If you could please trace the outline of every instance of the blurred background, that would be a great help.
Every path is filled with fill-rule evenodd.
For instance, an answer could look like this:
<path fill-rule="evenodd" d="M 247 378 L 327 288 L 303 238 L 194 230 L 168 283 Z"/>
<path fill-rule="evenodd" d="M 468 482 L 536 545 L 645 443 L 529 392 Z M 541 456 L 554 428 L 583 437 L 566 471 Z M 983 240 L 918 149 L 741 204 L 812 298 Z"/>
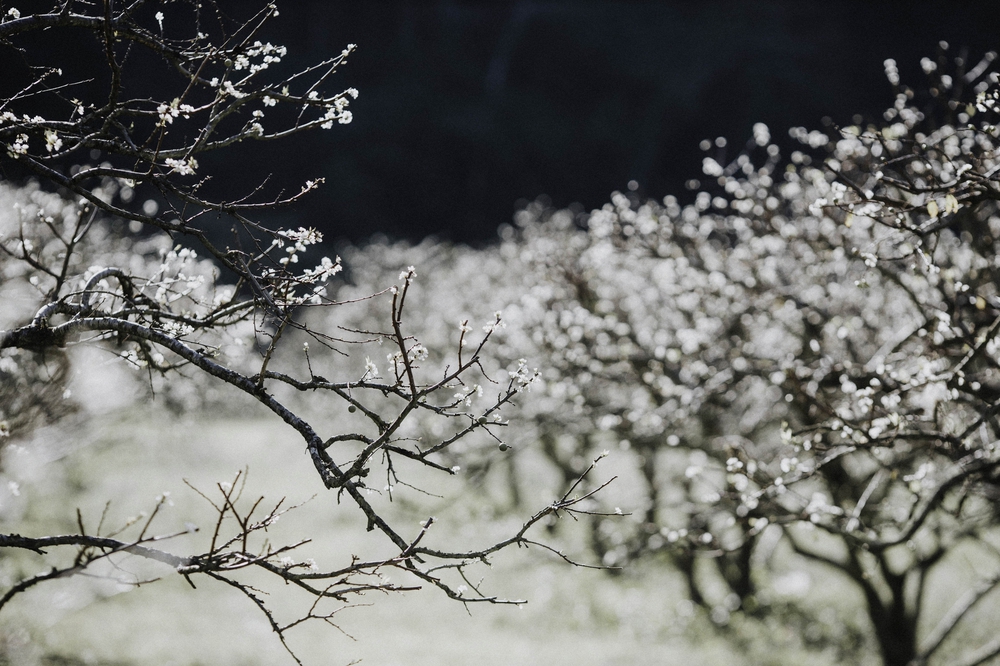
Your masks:
<path fill-rule="evenodd" d="M 685 181 L 701 176 L 700 140 L 727 137 L 732 156 L 751 138 L 753 123 L 765 122 L 778 141 L 786 141 L 789 126 L 820 127 L 824 116 L 839 124 L 850 124 L 855 114 L 876 118 L 893 101 L 882 61 L 895 58 L 904 83 L 922 84 L 921 57 L 935 57 L 939 40 L 949 41 L 956 56 L 966 46 L 973 57 L 996 47 L 1000 2 L 801 2 L 773 0 L 750 2 L 644 2 L 525 0 L 516 2 L 284 1 L 267 37 L 289 47 L 289 67 L 305 66 L 356 42 L 359 50 L 337 74 L 344 87 L 358 88 L 353 124 L 269 146 L 254 144 L 243 160 L 248 168 L 275 174 L 272 181 L 296 190 L 304 180 L 324 176 L 327 184 L 282 223 L 320 227 L 333 237 L 360 241 L 377 232 L 414 241 L 431 234 L 466 243 L 486 243 L 525 201 L 546 195 L 557 208 L 579 203 L 586 211 L 600 206 L 632 180 L 649 196 L 685 195 Z M 243 172 L 231 171 L 234 186 L 245 182 Z"/>

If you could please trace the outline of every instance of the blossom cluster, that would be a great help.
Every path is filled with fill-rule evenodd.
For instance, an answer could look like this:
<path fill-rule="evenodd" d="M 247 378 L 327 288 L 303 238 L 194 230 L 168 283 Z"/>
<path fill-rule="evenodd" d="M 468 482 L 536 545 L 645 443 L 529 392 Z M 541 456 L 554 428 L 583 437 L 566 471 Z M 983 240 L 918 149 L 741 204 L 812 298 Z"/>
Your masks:
<path fill-rule="evenodd" d="M 892 573 L 901 563 L 923 572 L 956 540 L 997 524 L 986 487 L 995 481 L 974 471 L 1000 466 L 1000 430 L 992 417 L 1000 394 L 1000 224 L 996 196 L 1000 151 L 996 123 L 997 75 L 979 66 L 962 75 L 974 100 L 949 98 L 956 76 L 931 67 L 932 105 L 900 84 L 895 63 L 885 63 L 897 99 L 878 122 L 788 132 L 800 146 L 786 157 L 761 123 L 743 151 L 727 160 L 723 141 L 703 142 L 705 185 L 685 203 L 673 195 L 648 202 L 627 191 L 587 215 L 531 203 L 503 230 L 499 247 L 476 251 L 427 247 L 374 246 L 353 256 L 363 284 L 372 285 L 407 257 L 418 256 L 438 298 L 414 304 L 451 317 L 485 316 L 485 295 L 504 305 L 505 328 L 489 354 L 501 368 L 529 358 L 541 367 L 530 400 L 517 402 L 509 420 L 517 439 L 535 443 L 563 479 L 572 479 L 601 448 L 633 464 L 629 495 L 636 509 L 628 521 L 594 518 L 591 540 L 605 564 L 617 565 L 651 552 L 667 554 L 691 582 L 693 596 L 728 612 L 689 553 L 703 550 L 717 572 L 716 583 L 749 605 L 755 587 L 754 554 L 766 541 L 784 537 L 797 549 L 836 567 L 842 560 L 807 549 L 810 538 Z M 454 333 L 441 328 L 437 341 Z"/>

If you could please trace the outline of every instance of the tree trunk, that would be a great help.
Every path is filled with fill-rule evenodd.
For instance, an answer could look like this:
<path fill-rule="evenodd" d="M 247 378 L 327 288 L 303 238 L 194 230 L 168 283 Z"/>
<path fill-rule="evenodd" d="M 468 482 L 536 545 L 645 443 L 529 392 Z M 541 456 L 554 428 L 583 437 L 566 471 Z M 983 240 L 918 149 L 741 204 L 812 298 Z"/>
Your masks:
<path fill-rule="evenodd" d="M 891 592 L 889 603 L 884 603 L 876 596 L 869 594 L 869 587 L 865 588 L 868 605 L 868 609 L 882 657 L 884 666 L 910 666 L 917 657 L 917 645 L 916 634 L 917 614 L 907 611 L 904 594 L 904 586 L 905 576 L 901 575 L 885 574 Z"/>

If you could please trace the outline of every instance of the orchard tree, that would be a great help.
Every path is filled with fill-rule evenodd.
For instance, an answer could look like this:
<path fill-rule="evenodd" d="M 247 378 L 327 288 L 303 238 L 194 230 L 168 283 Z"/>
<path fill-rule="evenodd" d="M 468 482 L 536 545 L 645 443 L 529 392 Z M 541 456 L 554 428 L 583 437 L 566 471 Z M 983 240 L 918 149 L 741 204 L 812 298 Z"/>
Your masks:
<path fill-rule="evenodd" d="M 927 99 L 900 84 L 892 61 L 885 63 L 897 100 L 880 121 L 823 131 L 791 131 L 805 145 L 786 162 L 762 125 L 747 149 L 729 164 L 707 155 L 703 167 L 710 184 L 686 207 L 669 197 L 659 204 L 619 193 L 578 232 L 570 215 L 528 208 L 521 216 L 517 242 L 534 286 L 515 320 L 527 352 L 546 360 L 545 397 L 528 404 L 551 459 L 570 479 L 605 431 L 631 449 L 645 483 L 646 499 L 630 532 L 594 517 L 592 542 L 607 564 L 619 564 L 644 553 L 663 552 L 688 577 L 690 598 L 723 625 L 733 611 L 764 615 L 756 553 L 777 533 L 797 554 L 837 570 L 861 591 L 884 664 L 895 666 L 945 659 L 948 663 L 978 664 L 1000 653 L 997 640 L 961 649 L 950 639 L 965 617 L 1000 583 L 997 522 L 1000 299 L 997 294 L 1000 184 L 996 121 L 997 76 L 989 70 L 992 53 L 974 66 L 942 56 L 922 63 L 931 83 Z M 927 593 L 928 581 L 961 548 L 976 550 L 978 582 L 946 609 Z"/>
<path fill-rule="evenodd" d="M 879 119 L 850 126 L 789 132 L 799 145 L 786 159 L 763 124 L 736 159 L 725 160 L 722 141 L 703 143 L 705 184 L 688 206 L 670 197 L 645 202 L 632 192 L 615 194 L 609 204 L 585 217 L 535 204 L 519 213 L 499 248 L 471 254 L 439 248 L 438 285 L 451 285 L 456 308 L 475 308 L 487 291 L 511 302 L 503 311 L 511 324 L 491 350 L 504 364 L 521 357 L 541 359 L 543 369 L 531 400 L 518 405 L 518 427 L 507 434 L 516 446 L 536 442 L 568 489 L 605 447 L 632 461 L 643 498 L 627 522 L 589 516 L 591 546 L 609 567 L 652 555 L 667 559 L 685 578 L 690 599 L 721 627 L 799 625 L 806 643 L 839 649 L 846 660 L 862 639 L 810 613 L 808 605 L 780 602 L 769 585 L 769 557 L 779 548 L 828 568 L 859 591 L 875 642 L 886 666 L 932 663 L 980 664 L 1000 654 L 1000 641 L 976 631 L 975 618 L 1000 583 L 1000 449 L 1000 256 L 998 88 L 992 53 L 976 62 L 950 56 L 944 44 L 938 58 L 921 61 L 930 84 L 923 92 L 901 85 L 894 62 L 885 62 L 896 103 Z M 404 248 L 369 248 L 359 265 L 398 264 Z M 973 582 L 950 598 L 939 592 L 971 560 Z"/>
<path fill-rule="evenodd" d="M 507 423 L 500 414 L 535 378 L 525 362 L 487 373 L 481 359 L 502 319 L 492 315 L 483 329 L 454 321 L 432 360 L 406 317 L 415 270 L 410 266 L 359 303 L 345 304 L 326 291 L 341 266 L 339 259 L 316 255 L 321 235 L 312 228 L 274 229 L 259 221 L 261 213 L 293 203 L 323 182 L 320 177 L 289 194 L 251 183 L 237 195 L 214 195 L 203 162 L 230 147 L 349 124 L 355 89 L 333 89 L 333 76 L 355 47 L 299 71 L 283 71 L 286 48 L 263 41 L 267 23 L 280 13 L 270 4 L 246 19 L 232 20 L 213 2 L 63 2 L 2 5 L 0 32 L 4 77 L 0 94 L 0 141 L 5 171 L 28 174 L 35 180 L 20 189 L 0 182 L 0 288 L 4 302 L 0 324 L 0 437 L 9 442 L 44 420 L 59 421 L 73 408 L 63 390 L 69 351 L 88 346 L 112 351 L 120 363 L 141 369 L 149 386 L 159 391 L 182 385 L 222 384 L 247 396 L 297 434 L 329 500 L 355 507 L 392 553 L 389 557 L 355 557 L 340 564 L 296 561 L 296 543 L 271 543 L 263 534 L 286 507 L 241 499 L 239 482 L 201 491 L 216 515 L 200 552 L 176 554 L 153 522 L 167 498 L 161 496 L 147 518 L 123 527 L 77 516 L 78 531 L 64 534 L 0 534 L 0 550 L 34 552 L 47 566 L 43 573 L 11 581 L 0 594 L 0 612 L 28 589 L 79 574 L 132 556 L 163 562 L 193 583 L 207 577 L 233 586 L 260 608 L 293 658 L 285 634 L 308 619 L 326 620 L 358 594 L 433 586 L 460 602 L 510 603 L 466 582 L 466 569 L 507 547 L 535 544 L 527 530 L 550 515 L 576 512 L 591 493 L 582 483 L 526 519 L 521 528 L 497 543 L 457 549 L 435 543 L 432 518 L 419 525 L 391 524 L 379 492 L 382 474 L 396 481 L 417 467 L 451 476 L 458 471 L 448 452 L 468 434 L 497 432 Z M 251 568 L 314 598 L 300 617 L 279 618 L 242 574 Z M 309 391 L 355 415 L 347 428 L 325 433 L 296 406 L 296 393 Z M 378 310 L 366 328 L 311 328 L 303 313 L 316 308 Z M 92 47 L 102 66 L 79 79 L 72 52 L 58 60 L 60 42 Z M 413 441 L 403 436 L 408 423 L 423 413 L 443 423 L 436 441 Z M 357 360 L 349 371 L 309 359 L 309 345 Z M 394 569 L 403 572 L 397 584 L 384 575 Z"/>

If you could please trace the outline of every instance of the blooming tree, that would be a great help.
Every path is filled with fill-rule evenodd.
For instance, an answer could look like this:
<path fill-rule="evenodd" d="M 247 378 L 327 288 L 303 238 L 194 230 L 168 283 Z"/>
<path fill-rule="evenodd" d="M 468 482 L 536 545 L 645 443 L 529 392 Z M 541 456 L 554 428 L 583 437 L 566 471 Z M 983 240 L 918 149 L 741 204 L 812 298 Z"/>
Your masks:
<path fill-rule="evenodd" d="M 768 560 L 778 547 L 838 572 L 858 590 L 883 662 L 890 666 L 936 662 L 979 664 L 1000 654 L 996 639 L 968 640 L 976 614 L 1000 582 L 1000 546 L 997 520 L 1000 357 L 1000 252 L 1000 157 L 996 124 L 999 91 L 991 53 L 976 63 L 950 57 L 944 45 L 938 59 L 921 62 L 930 82 L 925 93 L 901 85 L 894 62 L 885 62 L 896 103 L 878 121 L 790 134 L 800 145 L 786 160 L 763 124 L 735 160 L 722 158 L 722 142 L 704 142 L 706 185 L 687 206 L 668 196 L 660 203 L 617 192 L 609 204 L 585 217 L 535 204 L 519 213 L 500 246 L 459 262 L 449 256 L 437 278 L 460 286 L 487 277 L 509 304 L 504 311 L 510 325 L 491 352 L 504 364 L 520 357 L 541 359 L 543 369 L 531 400 L 517 407 L 522 425 L 509 435 L 516 441 L 536 441 L 568 488 L 603 448 L 632 461 L 641 498 L 629 522 L 590 516 L 591 545 L 607 566 L 653 555 L 668 559 L 685 577 L 690 599 L 722 627 L 750 618 L 790 622 L 807 610 L 781 606 L 768 586 Z M 951 599 L 930 590 L 964 559 L 972 558 L 974 580 Z M 845 642 L 846 636 L 830 623 L 810 640 L 823 646 Z M 471 307 L 482 298 L 477 288 L 464 301 L 459 288 L 454 297 Z M 368 250 L 372 265 L 392 250 Z"/>
<path fill-rule="evenodd" d="M 707 607 L 721 625 L 734 610 L 762 613 L 756 554 L 777 535 L 799 555 L 841 571 L 862 592 L 884 664 L 924 663 L 947 653 L 949 663 L 981 663 L 1000 652 L 995 640 L 966 651 L 948 651 L 960 621 L 1000 582 L 996 545 L 998 332 L 997 267 L 997 76 L 989 71 L 992 53 L 971 68 L 960 59 L 923 62 L 932 83 L 928 102 L 900 84 L 892 61 L 885 63 L 897 100 L 881 121 L 825 131 L 792 130 L 804 146 L 785 163 L 762 125 L 744 153 L 728 165 L 706 156 L 704 170 L 712 183 L 690 204 L 644 202 L 622 193 L 586 220 L 586 233 L 577 232 L 569 216 L 530 209 L 523 214 L 519 242 L 536 284 L 517 323 L 552 369 L 547 394 L 563 404 L 537 406 L 536 419 L 553 461 L 570 476 L 604 430 L 633 450 L 647 493 L 630 534 L 595 517 L 592 542 L 610 565 L 650 551 L 665 553 L 686 576 L 692 601 Z M 978 551 L 980 580 L 945 610 L 929 599 L 926 587 L 937 566 L 963 547 Z M 715 575 L 706 577 L 695 557 L 706 555 Z"/>
<path fill-rule="evenodd" d="M 320 485 L 364 515 L 367 529 L 380 535 L 393 554 L 371 559 L 357 557 L 338 565 L 294 560 L 295 544 L 270 543 L 263 534 L 286 508 L 240 500 L 240 484 L 219 484 L 214 492 L 201 491 L 217 516 L 203 551 L 176 555 L 151 523 L 167 499 L 162 495 L 148 517 L 126 526 L 92 525 L 79 516 L 77 532 L 53 535 L 0 534 L 0 550 L 32 551 L 47 561 L 47 571 L 12 581 L 0 595 L 0 610 L 26 590 L 132 556 L 163 562 L 190 581 L 207 577 L 235 587 L 263 611 L 286 648 L 286 632 L 308 619 L 328 620 L 348 600 L 367 591 L 403 591 L 428 583 L 460 602 L 506 603 L 464 580 L 466 568 L 509 546 L 535 544 L 526 531 L 549 515 L 576 511 L 591 492 L 578 485 L 528 518 L 516 532 L 491 545 L 455 549 L 434 542 L 431 518 L 418 525 L 393 524 L 368 479 L 374 469 L 398 480 L 410 465 L 453 476 L 460 469 L 448 458 L 454 445 L 471 433 L 491 433 L 507 424 L 500 414 L 535 378 L 525 364 L 488 376 L 481 360 L 501 319 L 497 314 L 480 330 L 455 325 L 433 358 L 405 317 L 415 270 L 411 267 L 353 306 L 332 297 L 326 287 L 341 269 L 340 259 L 314 255 L 322 236 L 312 228 L 274 229 L 256 220 L 260 212 L 294 203 L 323 181 L 308 181 L 296 193 L 266 197 L 262 186 L 234 197 L 214 197 L 200 162 L 207 155 L 240 143 L 277 140 L 295 133 L 331 128 L 351 121 L 349 105 L 357 90 L 331 91 L 332 76 L 355 48 L 296 72 L 279 74 L 286 48 L 261 41 L 266 25 L 279 11 L 269 4 L 246 20 L 231 21 L 212 2 L 80 2 L 64 0 L 37 10 L 3 5 L 0 40 L 5 65 L 0 102 L 0 141 L 5 162 L 58 189 L 54 193 L 35 183 L 19 189 L 0 183 L 0 288 L 2 292 L 0 439 L 16 438 L 44 417 L 56 421 L 70 408 L 62 387 L 67 350 L 88 346 L 112 350 L 120 362 L 139 369 L 155 389 L 193 382 L 222 384 L 249 397 L 299 435 Z M 300 618 L 281 620 L 240 573 L 252 568 L 314 597 L 314 603 Z M 66 74 L 37 40 L 77 39 L 96 43 L 103 65 L 82 82 Z M 347 429 L 329 432 L 297 408 L 296 396 L 305 390 L 341 404 L 358 419 Z M 384 315 L 365 328 L 314 329 L 304 322 L 308 308 L 377 308 Z M 448 433 L 431 442 L 406 439 L 406 425 L 421 413 L 443 421 Z M 349 358 L 367 358 L 349 369 L 309 360 L 309 343 Z M 384 575 L 390 568 L 405 572 L 398 584 Z M 295 340 L 295 352 L 283 349 L 287 340 Z M 374 352 L 390 349 L 387 361 Z"/>

